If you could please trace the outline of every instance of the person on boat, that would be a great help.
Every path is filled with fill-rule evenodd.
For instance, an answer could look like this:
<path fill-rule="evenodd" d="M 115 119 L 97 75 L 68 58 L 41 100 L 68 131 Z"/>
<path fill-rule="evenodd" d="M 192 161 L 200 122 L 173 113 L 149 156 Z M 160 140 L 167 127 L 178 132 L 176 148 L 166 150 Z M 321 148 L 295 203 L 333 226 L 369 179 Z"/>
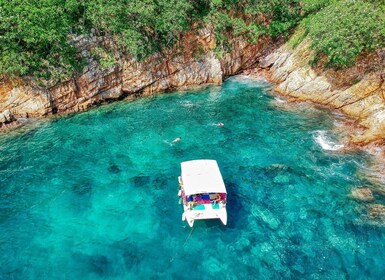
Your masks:
<path fill-rule="evenodd" d="M 189 201 L 188 204 L 190 209 L 192 210 L 195 204 L 195 202 L 193 201 Z"/>
<path fill-rule="evenodd" d="M 180 137 L 178 137 L 174 139 L 171 143 L 175 143 L 183 139 Z"/>
<path fill-rule="evenodd" d="M 191 208 L 191 211 L 196 203 L 196 200 L 195 195 L 191 196 L 186 196 L 186 200 L 188 204 L 190 210 Z"/>
<path fill-rule="evenodd" d="M 217 194 L 215 198 L 213 199 L 213 203 L 214 205 L 220 202 L 221 201 L 221 197 L 220 194 Z"/>

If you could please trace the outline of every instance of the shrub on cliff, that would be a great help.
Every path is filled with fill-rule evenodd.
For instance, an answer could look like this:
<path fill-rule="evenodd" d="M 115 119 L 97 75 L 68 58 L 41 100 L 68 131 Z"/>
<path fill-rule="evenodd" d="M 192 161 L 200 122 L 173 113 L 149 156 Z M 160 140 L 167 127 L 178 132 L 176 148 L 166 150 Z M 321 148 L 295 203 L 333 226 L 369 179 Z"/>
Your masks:
<path fill-rule="evenodd" d="M 16 0 L 10 1 L 4 0 L 0 2 L 0 74 L 21 75 L 37 73 L 47 78 L 49 78 L 54 70 L 59 74 L 64 75 L 71 73 L 73 69 L 81 66 L 81 61 L 77 58 L 75 49 L 69 42 L 69 35 L 74 28 L 73 1 L 51 0 L 42 1 Z"/>
<path fill-rule="evenodd" d="M 312 40 L 312 48 L 316 51 L 315 62 L 326 55 L 326 65 L 330 67 L 341 68 L 352 66 L 360 54 L 364 52 L 370 52 L 385 47 L 385 15 L 379 5 L 380 1 L 374 1 L 370 2 L 357 0 L 344 0 L 342 1 L 336 1 L 322 9 L 317 13 L 306 18 L 302 23 Z"/>
<path fill-rule="evenodd" d="M 91 26 L 102 32 L 112 35 L 121 48 L 140 59 L 145 57 L 153 53 L 172 46 L 177 39 L 180 33 L 190 28 L 190 21 L 193 17 L 193 7 L 188 0 L 152 0 L 138 1 L 116 0 L 112 1 L 94 0 L 90 0 L 86 7 L 85 14 L 85 18 Z"/>
<path fill-rule="evenodd" d="M 302 11 L 305 16 L 317 12 L 323 8 L 331 4 L 331 3 L 336 0 L 303 0 L 302 3 Z"/>
<path fill-rule="evenodd" d="M 216 0 L 211 2 L 211 8 L 210 12 L 206 18 L 213 26 L 215 30 L 219 47 L 227 50 L 231 47 L 229 43 L 228 39 L 234 36 L 243 36 L 254 44 L 261 35 L 268 35 L 274 37 L 283 34 L 287 35 L 290 29 L 297 24 L 300 19 L 300 14 L 301 8 L 299 0 L 238 0 Z"/>

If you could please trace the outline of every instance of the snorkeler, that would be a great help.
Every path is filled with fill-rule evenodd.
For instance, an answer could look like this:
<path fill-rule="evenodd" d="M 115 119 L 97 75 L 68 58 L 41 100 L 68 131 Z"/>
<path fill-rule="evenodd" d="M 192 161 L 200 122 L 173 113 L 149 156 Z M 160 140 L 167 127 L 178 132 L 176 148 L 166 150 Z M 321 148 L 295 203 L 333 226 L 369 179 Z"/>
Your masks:
<path fill-rule="evenodd" d="M 171 143 L 175 143 L 183 139 L 180 137 L 178 137 L 171 142 Z"/>

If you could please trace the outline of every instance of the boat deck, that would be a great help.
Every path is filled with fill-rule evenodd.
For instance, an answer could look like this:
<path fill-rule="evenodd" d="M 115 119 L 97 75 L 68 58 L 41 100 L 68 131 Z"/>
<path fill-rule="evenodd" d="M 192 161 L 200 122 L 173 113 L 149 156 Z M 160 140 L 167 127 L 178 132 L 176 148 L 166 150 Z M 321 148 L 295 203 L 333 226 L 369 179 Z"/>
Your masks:
<path fill-rule="evenodd" d="M 194 205 L 193 210 L 211 210 L 211 209 L 215 210 L 220 209 L 220 205 L 217 203 L 215 204 L 209 203 L 207 204 L 200 204 Z"/>

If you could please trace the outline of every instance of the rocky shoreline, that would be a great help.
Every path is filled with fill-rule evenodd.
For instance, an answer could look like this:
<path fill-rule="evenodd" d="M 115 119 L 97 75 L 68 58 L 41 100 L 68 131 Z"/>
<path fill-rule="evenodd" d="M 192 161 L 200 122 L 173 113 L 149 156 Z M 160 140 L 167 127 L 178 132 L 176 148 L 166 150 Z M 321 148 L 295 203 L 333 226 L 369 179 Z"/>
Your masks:
<path fill-rule="evenodd" d="M 274 91 L 278 94 L 284 96 L 290 100 L 298 102 L 309 101 L 339 113 L 347 117 L 350 121 L 345 123 L 345 130 L 349 132 L 344 142 L 348 148 L 362 148 L 383 161 L 385 158 L 385 87 L 384 72 L 370 73 L 364 75 L 362 80 L 349 86 L 339 86 L 333 81 L 322 73 L 317 73 L 310 65 L 311 52 L 308 46 L 309 42 L 306 40 L 294 49 L 285 44 L 259 61 L 258 67 L 245 73 L 252 77 L 258 77 L 262 76 L 274 85 Z"/>
<path fill-rule="evenodd" d="M 307 40 L 294 49 L 285 44 L 259 61 L 258 67 L 252 70 L 245 71 L 245 75 L 256 78 L 263 78 L 274 85 L 273 90 L 279 96 L 283 96 L 290 102 L 311 102 L 336 112 L 347 118 L 339 129 L 344 132 L 343 147 L 339 152 L 347 152 L 351 150 L 362 150 L 372 155 L 374 160 L 370 169 L 364 171 L 363 177 L 369 182 L 368 186 L 352 186 L 349 197 L 363 204 L 363 217 L 371 223 L 378 225 L 384 225 L 385 209 L 385 128 L 385 84 L 383 72 L 365 74 L 359 82 L 346 86 L 338 86 L 328 77 L 322 73 L 317 72 L 308 65 L 311 57 Z"/>
<path fill-rule="evenodd" d="M 116 66 L 103 70 L 91 53 L 94 47 L 101 44 L 108 45 L 114 50 L 114 44 L 105 38 L 91 37 L 79 37 L 76 44 L 88 61 L 88 65 L 83 72 L 69 80 L 43 88 L 35 86 L 22 79 L 10 80 L 0 76 L 0 129 L 9 129 L 31 118 L 82 111 L 102 103 L 120 99 L 151 95 L 157 93 L 207 84 L 221 84 L 225 78 L 247 70 L 246 74 L 250 76 L 263 76 L 270 82 L 275 85 L 274 89 L 277 93 L 297 101 L 310 101 L 340 112 L 352 119 L 356 128 L 350 136 L 349 144 L 364 147 L 381 154 L 379 147 L 385 146 L 385 72 L 369 72 L 362 75 L 361 80 L 350 85 L 341 85 L 340 73 L 334 73 L 334 78 L 325 71 L 320 73 L 310 66 L 311 54 L 308 40 L 304 40 L 300 45 L 293 49 L 287 43 L 279 47 L 268 38 L 261 38 L 257 44 L 251 44 L 238 38 L 234 38 L 232 51 L 219 57 L 215 55 L 214 50 L 216 46 L 215 37 L 210 29 L 203 29 L 198 32 L 187 32 L 181 40 L 180 45 L 187 46 L 175 54 L 176 50 L 171 50 L 167 53 L 154 55 L 142 62 L 138 62 L 131 58 L 124 56 L 116 50 L 115 54 Z"/>
<path fill-rule="evenodd" d="M 7 128 L 13 123 L 17 123 L 27 118 L 36 118 L 65 113 L 78 112 L 102 103 L 126 98 L 151 95 L 156 93 L 205 84 L 221 84 L 224 78 L 255 66 L 261 56 L 265 55 L 267 51 L 273 47 L 272 41 L 267 38 L 261 38 L 255 45 L 235 37 L 232 42 L 233 47 L 231 51 L 220 56 L 216 55 L 214 51 L 216 46 L 215 37 L 210 29 L 205 28 L 188 32 L 183 35 L 175 49 L 169 50 L 161 54 L 156 54 L 140 62 L 120 52 L 113 42 L 107 38 L 94 35 L 77 37 L 74 41 L 81 54 L 86 60 L 88 66 L 80 73 L 68 80 L 63 82 L 42 87 L 37 86 L 25 79 L 10 80 L 0 76 L 0 128 Z M 114 51 L 115 65 L 107 69 L 102 68 L 97 58 L 93 55 L 93 51 L 101 45 L 105 46 Z"/>
<path fill-rule="evenodd" d="M 276 85 L 275 90 L 278 93 L 295 99 L 299 101 L 309 101 L 326 106 L 332 109 L 337 110 L 355 120 L 356 124 L 365 130 L 357 131 L 351 135 L 350 143 L 363 146 L 372 143 L 377 143 L 380 145 L 385 145 L 385 88 L 384 73 L 381 72 L 365 74 L 361 80 L 349 86 L 338 87 L 332 80 L 321 73 L 318 73 L 310 67 L 311 52 L 308 47 L 309 43 L 306 40 L 294 50 L 290 49 L 286 43 L 277 50 L 260 61 L 260 68 L 268 70 L 268 79 Z"/>

